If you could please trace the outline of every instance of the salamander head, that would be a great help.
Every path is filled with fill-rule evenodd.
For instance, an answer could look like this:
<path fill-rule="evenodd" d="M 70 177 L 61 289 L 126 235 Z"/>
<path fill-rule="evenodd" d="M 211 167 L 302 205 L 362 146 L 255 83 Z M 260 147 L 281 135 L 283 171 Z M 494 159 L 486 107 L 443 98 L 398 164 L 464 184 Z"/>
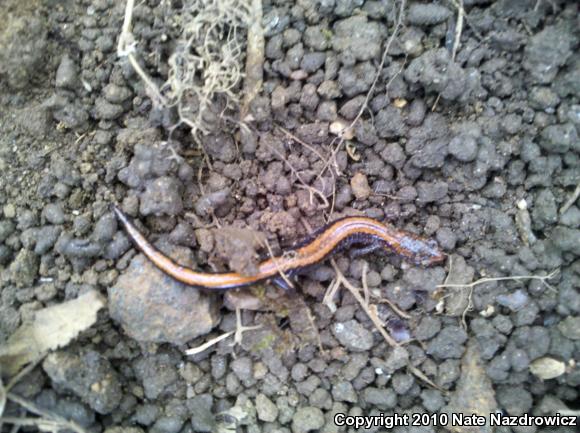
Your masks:
<path fill-rule="evenodd" d="M 413 236 L 407 235 L 400 238 L 400 247 L 397 252 L 398 254 L 402 255 L 412 262 L 419 265 L 426 266 L 431 266 L 443 262 L 446 256 L 441 250 L 435 240 L 428 240 Z"/>

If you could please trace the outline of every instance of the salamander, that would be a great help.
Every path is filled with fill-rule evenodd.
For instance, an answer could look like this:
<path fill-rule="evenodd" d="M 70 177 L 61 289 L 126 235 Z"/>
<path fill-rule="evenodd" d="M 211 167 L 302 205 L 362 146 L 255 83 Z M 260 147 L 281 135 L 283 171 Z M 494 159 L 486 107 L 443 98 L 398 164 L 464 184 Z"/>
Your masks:
<path fill-rule="evenodd" d="M 258 264 L 258 271 L 255 275 L 247 276 L 235 272 L 213 273 L 203 273 L 180 265 L 156 249 L 138 230 L 125 214 L 118 207 L 113 207 L 114 212 L 130 238 L 139 250 L 159 269 L 176 280 L 191 286 L 207 290 L 224 290 L 242 287 L 267 280 L 271 280 L 282 288 L 289 289 L 285 279 L 280 276 L 282 272 L 287 276 L 293 276 L 319 263 L 331 255 L 352 245 L 364 245 L 364 253 L 381 248 L 394 252 L 408 261 L 419 265 L 428 266 L 443 262 L 445 254 L 440 250 L 436 241 L 422 238 L 416 235 L 384 224 L 371 218 L 357 216 L 338 219 L 319 229 L 279 257 L 270 257 Z"/>

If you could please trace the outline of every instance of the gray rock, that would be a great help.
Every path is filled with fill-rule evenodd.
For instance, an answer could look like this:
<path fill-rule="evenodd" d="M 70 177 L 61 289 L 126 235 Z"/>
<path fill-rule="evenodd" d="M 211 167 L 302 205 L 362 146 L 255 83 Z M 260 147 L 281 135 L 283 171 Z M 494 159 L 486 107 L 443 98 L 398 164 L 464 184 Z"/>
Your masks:
<path fill-rule="evenodd" d="M 205 217 L 212 215 L 213 212 L 218 216 L 223 216 L 227 214 L 231 207 L 230 199 L 231 193 L 229 188 L 225 188 L 225 189 L 203 195 L 202 197 L 195 202 L 194 207 L 196 214 Z"/>
<path fill-rule="evenodd" d="M 250 383 L 253 379 L 253 365 L 252 360 L 248 357 L 239 357 L 231 362 L 230 367 L 231 369 L 242 382 L 252 384 Z"/>
<path fill-rule="evenodd" d="M 179 380 L 176 366 L 174 362 L 167 353 L 159 353 L 154 355 L 143 357 L 136 361 L 133 369 L 137 378 L 142 382 L 145 395 L 149 399 L 154 400 L 163 396 L 169 396 L 175 391 L 175 387 Z"/>
<path fill-rule="evenodd" d="M 541 86 L 537 86 L 532 88 L 528 96 L 528 100 L 530 104 L 530 106 L 536 109 L 547 110 L 555 107 L 560 103 L 560 99 L 557 94 L 548 87 Z"/>
<path fill-rule="evenodd" d="M 527 70 L 534 81 L 545 84 L 551 83 L 556 76 L 561 66 L 565 64 L 569 56 L 571 55 L 574 42 L 574 36 L 564 24 L 559 26 L 548 26 L 531 38 L 524 51 L 523 68 Z"/>
<path fill-rule="evenodd" d="M 183 204 L 181 196 L 182 184 L 177 179 L 170 177 L 161 177 L 148 183 L 145 192 L 141 195 L 140 212 L 143 216 L 164 214 L 171 215 L 179 215 L 183 210 Z"/>
<path fill-rule="evenodd" d="M 328 137 L 329 124 L 324 122 L 314 123 L 304 124 L 299 126 L 296 131 L 296 135 L 300 138 L 308 143 L 317 144 L 324 143 Z"/>
<path fill-rule="evenodd" d="M 152 144 L 145 144 L 140 142 L 135 144 L 134 155 L 129 165 L 119 171 L 118 177 L 120 181 L 132 188 L 138 189 L 144 186 L 145 181 L 157 177 L 165 176 L 172 169 L 171 149 L 170 145 L 162 143 L 156 142 Z M 146 142 L 153 138 L 154 133 L 142 134 L 137 134 L 134 130 L 130 129 L 129 131 L 134 133 L 138 138 L 142 138 Z"/>
<path fill-rule="evenodd" d="M 292 46 L 298 42 L 299 42 L 303 34 L 295 28 L 288 28 L 283 33 L 283 41 L 284 47 L 288 47 Z M 304 33 L 305 36 L 308 31 L 310 29 L 313 27 L 308 27 Z M 309 47 L 312 48 L 309 44 L 305 44 Z"/>
<path fill-rule="evenodd" d="M 128 251 L 131 246 L 131 242 L 125 234 L 121 232 L 116 233 L 111 242 L 107 243 L 105 247 L 104 253 L 104 257 L 110 260 L 114 260 L 122 256 L 126 252 Z"/>
<path fill-rule="evenodd" d="M 281 59 L 284 57 L 284 53 L 282 50 L 283 37 L 281 35 L 277 35 L 270 38 L 267 43 L 265 48 L 265 52 L 266 58 L 275 60 L 276 59 Z"/>
<path fill-rule="evenodd" d="M 580 230 L 561 226 L 557 226 L 551 233 L 551 239 L 554 244 L 562 251 L 568 252 L 572 252 L 573 254 L 580 255 Z"/>
<path fill-rule="evenodd" d="M 98 97 L 95 102 L 95 115 L 98 119 L 107 120 L 112 120 L 116 119 L 122 115 L 124 111 L 123 106 L 118 104 L 113 104 L 108 101 L 104 98 Z"/>
<path fill-rule="evenodd" d="M 78 83 L 78 68 L 74 61 L 66 54 L 62 58 L 57 70 L 56 75 L 55 83 L 57 88 L 65 88 L 69 89 L 74 90 Z"/>
<path fill-rule="evenodd" d="M 539 143 L 542 148 L 549 152 L 558 153 L 566 153 L 571 148 L 577 151 L 580 151 L 580 143 L 576 129 L 576 127 L 571 123 L 560 125 L 550 125 L 542 130 L 541 139 Z"/>
<path fill-rule="evenodd" d="M 42 255 L 49 251 L 55 244 L 59 237 L 62 231 L 62 228 L 57 226 L 44 226 L 37 231 L 36 236 L 36 243 L 34 251 L 37 255 Z"/>
<path fill-rule="evenodd" d="M 102 245 L 89 239 L 74 238 L 69 234 L 65 232 L 58 240 L 55 247 L 58 252 L 70 258 L 81 259 L 93 258 L 99 256 L 103 249 Z"/>
<path fill-rule="evenodd" d="M 168 342 L 179 345 L 209 332 L 219 321 L 218 308 L 213 297 L 202 293 L 196 289 L 178 282 L 160 271 L 147 259 L 142 255 L 138 255 L 131 262 L 129 267 L 109 290 L 109 311 L 112 318 L 120 323 L 126 332 L 133 338 L 140 341 L 161 342 Z M 192 266 L 191 251 L 184 248 L 176 248 L 172 257 L 185 266 Z"/>
<path fill-rule="evenodd" d="M 326 53 L 322 52 L 311 52 L 304 55 L 300 64 L 300 68 L 309 74 L 314 72 L 324 65 L 326 58 Z"/>
<path fill-rule="evenodd" d="M 515 292 L 496 296 L 497 304 L 507 307 L 511 310 L 515 312 L 521 309 L 529 302 L 529 298 L 527 294 L 522 290 L 516 290 Z"/>
<path fill-rule="evenodd" d="M 522 386 L 502 386 L 497 389 L 496 394 L 499 405 L 510 415 L 523 415 L 529 412 L 533 404 L 533 398 L 529 391 Z"/>
<path fill-rule="evenodd" d="M 336 5 L 334 9 L 334 14 L 340 17 L 346 17 L 351 16 L 355 8 L 360 7 L 364 2 L 364 0 L 336 0 Z"/>
<path fill-rule="evenodd" d="M 443 200 L 446 196 L 448 191 L 448 187 L 447 183 L 440 181 L 436 181 L 434 182 L 417 182 L 417 188 L 418 198 L 419 202 L 424 203 L 435 202 Z"/>
<path fill-rule="evenodd" d="M 339 21 L 334 25 L 334 32 L 332 36 L 332 45 L 335 51 L 344 52 L 348 52 L 355 57 L 356 60 L 363 61 L 372 59 L 380 55 L 381 51 L 382 32 L 380 24 L 370 20 L 370 23 L 364 15 L 358 15 Z"/>
<path fill-rule="evenodd" d="M 107 242 L 112 240 L 117 231 L 117 221 L 112 212 L 108 212 L 101 217 L 97 222 L 94 229 L 93 233 L 93 237 L 95 241 L 102 242 Z"/>
<path fill-rule="evenodd" d="M 42 213 L 43 216 L 49 224 L 59 225 L 64 223 L 65 219 L 63 207 L 61 203 L 50 203 L 45 206 Z"/>
<path fill-rule="evenodd" d="M 419 341 L 423 341 L 428 340 L 435 336 L 439 332 L 441 328 L 441 320 L 434 316 L 427 315 L 422 318 L 419 324 L 415 330 L 415 336 Z"/>
<path fill-rule="evenodd" d="M 432 25 L 441 23 L 447 20 L 451 16 L 452 12 L 444 6 L 436 4 L 430 3 L 425 4 L 421 3 L 414 3 L 411 4 L 407 13 L 407 20 L 410 24 L 422 26 Z"/>
<path fill-rule="evenodd" d="M 452 358 L 456 359 L 461 357 L 465 350 L 464 344 L 467 339 L 467 334 L 462 328 L 454 326 L 449 326 L 442 329 L 436 337 L 429 342 L 426 352 L 438 359 L 447 359 Z"/>
<path fill-rule="evenodd" d="M 303 35 L 303 39 L 305 46 L 313 50 L 318 51 L 322 51 L 326 50 L 329 46 L 330 41 L 329 36 L 331 35 L 331 31 L 319 25 L 317 26 L 310 26 L 306 28 Z"/>
<path fill-rule="evenodd" d="M 324 101 L 319 104 L 316 114 L 316 117 L 321 120 L 327 122 L 334 122 L 337 118 L 337 105 L 335 101 Z"/>
<path fill-rule="evenodd" d="M 264 394 L 261 393 L 257 395 L 255 404 L 257 413 L 258 419 L 265 422 L 273 422 L 277 419 L 278 415 L 278 409 L 276 405 Z"/>
<path fill-rule="evenodd" d="M 523 326 L 515 329 L 510 338 L 510 343 L 514 344 L 516 348 L 520 348 L 526 350 L 530 359 L 533 360 L 538 358 L 547 354 L 550 346 L 550 335 L 548 329 L 540 326 Z"/>
<path fill-rule="evenodd" d="M 226 163 L 230 163 L 234 161 L 237 156 L 237 150 L 233 138 L 228 134 L 220 133 L 218 134 L 208 134 L 202 138 L 202 143 L 206 152 L 212 157 Z"/>
<path fill-rule="evenodd" d="M 358 396 L 351 383 L 347 381 L 341 381 L 333 385 L 332 390 L 332 396 L 335 401 L 342 401 L 352 403 L 358 403 Z"/>
<path fill-rule="evenodd" d="M 12 253 L 11 249 L 5 245 L 1 244 L 0 245 L 0 265 L 5 265 L 10 261 Z"/>
<path fill-rule="evenodd" d="M 334 324 L 332 328 L 333 335 L 338 339 L 340 343 L 348 349 L 354 352 L 363 352 L 372 348 L 374 340 L 372 333 L 366 329 L 356 320 L 351 320 L 347 322 Z"/>
<path fill-rule="evenodd" d="M 33 252 L 26 249 L 21 249 L 14 260 L 10 265 L 9 270 L 12 282 L 18 287 L 24 287 L 33 285 L 38 276 L 39 266 L 39 257 Z"/>
<path fill-rule="evenodd" d="M 558 328 L 563 335 L 568 338 L 572 340 L 580 340 L 580 316 L 569 316 L 562 321 L 558 324 Z"/>
<path fill-rule="evenodd" d="M 433 93 L 440 94 L 442 98 L 449 100 L 454 100 L 459 99 L 464 100 L 468 98 L 476 83 L 472 82 L 467 72 L 449 58 L 449 52 L 443 48 L 426 51 L 420 56 L 412 60 L 404 73 L 404 77 L 406 81 L 413 84 L 418 83 L 425 87 L 426 91 Z"/>
<path fill-rule="evenodd" d="M 303 87 L 300 100 L 300 104 L 307 110 L 311 111 L 315 111 L 320 101 L 320 99 L 317 94 L 315 85 L 309 83 Z"/>
<path fill-rule="evenodd" d="M 348 97 L 367 92 L 372 84 L 377 70 L 372 66 L 371 62 L 364 62 L 358 64 L 353 67 L 344 67 L 340 69 L 338 80 L 344 94 Z"/>
<path fill-rule="evenodd" d="M 426 389 L 421 392 L 421 397 L 423 405 L 428 411 L 433 413 L 438 411 L 445 405 L 445 400 L 440 391 L 433 389 Z"/>
<path fill-rule="evenodd" d="M 398 346 L 394 348 L 389 354 L 384 361 L 381 366 L 385 374 L 391 374 L 407 365 L 409 361 L 409 352 L 403 347 Z"/>
<path fill-rule="evenodd" d="M 194 432 L 209 433 L 216 431 L 216 421 L 214 415 L 212 414 L 213 398 L 210 394 L 202 394 L 196 396 L 191 399 L 187 400 L 187 406 L 191 414 L 191 422 Z"/>
<path fill-rule="evenodd" d="M 398 372 L 394 375 L 392 379 L 392 383 L 393 389 L 398 395 L 404 395 L 408 393 L 415 383 L 415 381 L 412 375 Z"/>
<path fill-rule="evenodd" d="M 37 214 L 27 209 L 18 214 L 18 223 L 17 225 L 18 229 L 23 230 L 30 228 L 37 225 L 38 221 Z"/>
<path fill-rule="evenodd" d="M 311 375 L 304 381 L 296 384 L 296 390 L 301 394 L 305 395 L 309 395 L 320 385 L 321 381 L 317 376 Z"/>
<path fill-rule="evenodd" d="M 177 416 L 163 416 L 157 419 L 149 431 L 151 433 L 178 433 L 181 429 L 184 423 L 183 419 Z"/>
<path fill-rule="evenodd" d="M 554 195 L 550 189 L 542 189 L 537 195 L 532 212 L 532 218 L 535 224 L 539 227 L 543 227 L 546 225 L 552 225 L 557 221 L 558 215 L 557 207 Z"/>
<path fill-rule="evenodd" d="M 325 421 L 323 412 L 319 409 L 314 407 L 299 407 L 296 411 L 292 418 L 292 433 L 305 433 L 321 429 L 324 425 Z"/>
<path fill-rule="evenodd" d="M 317 90 L 318 94 L 324 98 L 329 99 L 333 99 L 337 98 L 341 96 L 341 91 L 337 81 L 331 80 L 327 80 L 322 82 L 319 86 Z"/>
<path fill-rule="evenodd" d="M 384 109 L 380 110 L 375 119 L 375 126 L 378 136 L 384 138 L 393 138 L 405 135 L 407 128 L 400 110 L 390 104 L 389 106 Z"/>
<path fill-rule="evenodd" d="M 458 135 L 452 139 L 449 143 L 448 149 L 450 154 L 460 161 L 467 162 L 472 161 L 476 159 L 478 153 L 478 149 L 477 140 L 473 136 L 467 135 Z"/>
<path fill-rule="evenodd" d="M 308 401 L 311 406 L 326 410 L 332 409 L 333 402 L 331 394 L 326 390 L 319 387 L 309 396 Z"/>
<path fill-rule="evenodd" d="M 43 369 L 55 384 L 72 392 L 89 405 L 92 409 L 101 414 L 108 414 L 118 407 L 122 396 L 121 384 L 117 374 L 107 359 L 97 352 L 90 350 L 83 350 L 79 355 L 64 351 L 60 351 L 49 354 L 43 362 Z"/>
<path fill-rule="evenodd" d="M 4 242 L 15 230 L 15 226 L 13 222 L 9 220 L 5 219 L 6 220 L 0 220 L 0 242 Z"/>
<path fill-rule="evenodd" d="M 385 410 L 394 408 L 397 404 L 397 395 L 393 390 L 389 388 L 385 389 L 381 389 L 373 387 L 369 387 L 364 390 L 362 398 L 369 405 L 375 406 L 381 410 Z"/>
<path fill-rule="evenodd" d="M 126 87 L 117 85 L 112 83 L 110 83 L 103 88 L 103 93 L 106 100 L 112 104 L 121 104 L 127 100 L 132 97 L 132 93 L 130 89 Z"/>
<path fill-rule="evenodd" d="M 349 120 L 353 120 L 358 114 L 365 101 L 365 95 L 358 95 L 343 104 L 340 109 L 339 113 L 344 119 Z"/>
<path fill-rule="evenodd" d="M 2 33 L 0 56 L 0 73 L 3 77 L 3 82 L 8 84 L 9 88 L 16 89 L 24 89 L 32 78 L 41 70 L 46 67 L 45 57 L 46 53 L 48 29 L 48 23 L 40 17 L 37 17 L 33 14 L 22 14 L 7 21 Z"/>
<path fill-rule="evenodd" d="M 211 374 L 214 379 L 218 380 L 225 376 L 227 369 L 227 359 L 223 356 L 217 355 L 212 357 L 211 362 Z"/>
<path fill-rule="evenodd" d="M 402 147 L 396 142 L 390 142 L 380 154 L 383 160 L 398 169 L 401 169 L 404 165 L 406 161 L 406 156 L 404 151 Z"/>
<path fill-rule="evenodd" d="M 572 228 L 576 228 L 580 227 L 580 209 L 575 206 L 571 206 L 565 213 L 560 216 L 560 222 L 561 224 Z"/>

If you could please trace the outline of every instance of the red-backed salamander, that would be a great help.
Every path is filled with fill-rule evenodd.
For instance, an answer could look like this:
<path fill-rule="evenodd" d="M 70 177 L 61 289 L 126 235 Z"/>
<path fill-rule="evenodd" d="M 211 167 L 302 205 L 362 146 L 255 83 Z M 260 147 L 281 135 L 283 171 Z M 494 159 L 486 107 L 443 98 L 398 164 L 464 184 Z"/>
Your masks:
<path fill-rule="evenodd" d="M 396 229 L 367 217 L 346 217 L 332 222 L 313 233 L 307 238 L 286 252 L 281 257 L 269 258 L 258 264 L 258 272 L 252 276 L 245 276 L 235 272 L 217 273 L 208 273 L 198 272 L 178 264 L 155 248 L 137 229 L 122 211 L 114 206 L 114 211 L 129 236 L 138 248 L 164 273 L 185 284 L 208 290 L 223 290 L 242 287 L 266 280 L 271 280 L 282 288 L 289 289 L 288 285 L 280 275 L 281 271 L 289 277 L 317 264 L 332 254 L 355 244 L 366 245 L 364 253 L 383 247 L 418 265 L 429 266 L 442 262 L 445 257 L 434 240 L 427 240 L 411 233 Z"/>

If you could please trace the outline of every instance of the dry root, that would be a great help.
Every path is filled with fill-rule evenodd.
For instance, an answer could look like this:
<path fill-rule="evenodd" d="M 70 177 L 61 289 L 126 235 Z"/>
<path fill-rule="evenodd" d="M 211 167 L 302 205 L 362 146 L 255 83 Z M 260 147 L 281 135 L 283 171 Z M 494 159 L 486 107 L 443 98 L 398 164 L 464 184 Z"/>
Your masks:
<path fill-rule="evenodd" d="M 239 107 L 239 98 L 237 90 L 243 76 L 243 69 L 245 42 L 242 34 L 249 25 L 251 15 L 247 2 L 240 0 L 188 0 L 182 17 L 183 25 L 182 35 L 174 52 L 169 59 L 169 77 L 162 90 L 170 105 L 175 105 L 178 110 L 180 121 L 188 125 L 197 140 L 201 134 L 207 134 L 215 129 L 223 112 Z"/>

